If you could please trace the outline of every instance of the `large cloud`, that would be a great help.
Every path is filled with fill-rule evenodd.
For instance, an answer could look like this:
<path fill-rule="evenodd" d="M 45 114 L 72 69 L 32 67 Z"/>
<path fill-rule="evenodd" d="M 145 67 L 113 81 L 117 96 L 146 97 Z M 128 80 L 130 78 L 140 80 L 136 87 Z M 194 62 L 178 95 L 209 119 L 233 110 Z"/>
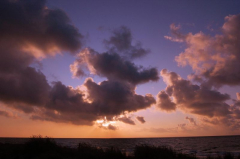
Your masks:
<path fill-rule="evenodd" d="M 231 98 L 228 94 L 222 94 L 216 90 L 211 89 L 207 87 L 195 85 L 190 82 L 190 81 L 182 79 L 179 75 L 174 72 L 169 72 L 165 69 L 164 68 L 161 72 L 161 76 L 162 76 L 164 81 L 166 82 L 167 86 L 165 91 L 161 91 L 158 96 L 158 106 L 162 109 L 168 111 L 175 110 L 176 108 L 177 107 L 181 109 L 186 110 L 192 113 L 209 117 L 224 117 L 230 114 L 231 114 L 230 109 L 230 107 L 225 101 Z M 170 99 L 173 98 L 173 100 Z"/>
<path fill-rule="evenodd" d="M 65 86 L 60 82 L 56 82 L 52 88 L 49 94 L 50 94 L 48 102 L 35 113 L 31 118 L 37 120 L 44 120 L 58 122 L 68 122 L 79 125 L 92 125 L 96 119 L 101 119 L 107 117 L 108 120 L 114 120 L 113 117 L 120 115 L 127 112 L 133 112 L 141 109 L 145 109 L 149 107 L 156 102 L 152 95 L 143 96 L 135 94 L 135 87 L 127 83 L 123 83 L 115 81 L 104 81 L 99 84 L 95 83 L 92 79 L 88 78 L 83 85 L 86 87 L 86 92 L 84 92 L 79 89 L 75 89 L 69 86 Z M 130 124 L 130 120 L 126 120 L 125 118 L 119 118 L 119 120 Z"/>
<path fill-rule="evenodd" d="M 221 29 L 223 34 L 218 34 L 214 36 L 207 35 L 201 32 L 194 34 L 190 33 L 186 34 L 179 33 L 179 26 L 171 25 L 171 29 L 173 34 L 173 37 L 166 36 L 164 37 L 173 41 L 181 42 L 185 42 L 187 44 L 187 48 L 180 55 L 176 57 L 176 60 L 180 66 L 190 65 L 196 73 L 198 79 L 205 78 L 209 80 L 208 82 L 212 84 L 220 86 L 223 85 L 240 85 L 240 44 L 240 29 L 239 31 L 240 23 L 240 14 L 236 15 L 230 15 L 225 18 L 225 22 Z"/>
<path fill-rule="evenodd" d="M 125 111 L 129 112 L 136 111 L 140 109 L 145 109 L 155 103 L 155 99 L 154 98 L 151 94 L 147 94 L 146 96 L 138 95 L 135 93 L 135 86 L 126 82 L 112 81 L 104 81 L 99 84 L 96 83 L 90 79 L 89 79 L 84 83 L 87 88 L 89 94 L 89 98 L 92 102 L 92 104 L 96 107 L 97 113 L 101 115 L 117 115 L 122 113 Z"/>
<path fill-rule="evenodd" d="M 88 107 L 83 107 L 86 105 L 83 101 L 82 94 L 77 93 L 74 91 L 58 82 L 54 83 L 52 86 L 48 84 L 46 78 L 41 71 L 37 70 L 30 65 L 40 58 L 44 58 L 49 55 L 53 55 L 64 50 L 74 53 L 81 47 L 81 40 L 82 36 L 75 27 L 71 24 L 69 19 L 63 11 L 57 9 L 53 10 L 46 7 L 44 0 L 18 0 L 14 1 L 6 0 L 2 0 L 0 3 L 0 24 L 0 31 L 1 35 L 0 40 L 0 100 L 8 106 L 22 111 L 26 113 L 33 113 L 32 119 L 43 118 L 48 120 L 65 122 L 74 121 L 78 124 L 88 124 L 97 118 L 88 114 Z M 79 113 L 83 108 L 85 108 L 83 112 Z M 81 103 L 80 107 L 75 106 Z M 77 111 L 79 114 L 73 112 Z"/>
<path fill-rule="evenodd" d="M 74 26 L 70 22 L 66 14 L 60 10 L 52 10 L 47 8 L 44 0 L 18 0 L 14 1 L 6 0 L 2 0 L 0 3 L 0 35 L 0 100 L 4 102 L 13 103 L 22 103 L 34 105 L 42 105 L 46 100 L 50 87 L 44 75 L 39 71 L 29 66 L 39 58 L 43 58 L 49 55 L 53 55 L 60 51 L 66 50 L 75 53 L 81 46 L 81 41 L 82 36 Z"/>
<path fill-rule="evenodd" d="M 198 85 L 193 84 L 191 81 L 183 79 L 179 75 L 174 72 L 170 72 L 164 68 L 161 72 L 161 76 L 167 85 L 165 91 L 160 91 L 157 97 L 157 106 L 161 109 L 167 111 L 175 111 L 177 108 L 185 112 L 194 114 L 198 116 L 201 122 L 206 123 L 204 124 L 222 125 L 226 126 L 230 131 L 240 130 L 240 116 L 239 97 L 237 92 L 237 100 L 231 105 L 227 104 L 227 100 L 231 97 L 227 94 L 223 94 L 209 86 L 204 84 Z M 197 125 L 194 119 L 189 117 L 185 118 L 195 125 Z M 185 125 L 179 125 L 180 127 L 185 128 Z"/>
<path fill-rule="evenodd" d="M 106 77 L 111 80 L 123 80 L 135 84 L 143 83 L 151 81 L 156 81 L 159 79 L 158 72 L 156 68 L 152 68 L 146 69 L 141 67 L 137 67 L 133 62 L 126 60 L 119 55 L 120 54 L 112 53 L 101 53 L 101 54 L 91 49 L 87 48 L 80 52 L 77 57 L 76 61 L 70 66 L 73 75 L 78 77 L 85 74 L 84 73 L 83 66 L 87 65 L 88 70 L 93 74 L 95 74 Z"/>
<path fill-rule="evenodd" d="M 5 73 L 6 74 L 0 73 L 0 100 L 4 102 L 11 103 L 25 103 L 35 105 L 42 105 L 46 100 L 50 86 L 49 86 L 45 77 L 41 72 L 37 71 L 33 68 L 29 67 L 26 67 L 26 68 L 17 72 Z"/>
<path fill-rule="evenodd" d="M 22 50 L 29 51 L 30 54 L 34 54 L 34 56 L 43 56 L 46 54 L 53 54 L 57 51 L 65 50 L 74 52 L 80 48 L 81 44 L 80 40 L 82 36 L 75 27 L 71 24 L 69 19 L 67 15 L 61 10 L 57 9 L 52 10 L 47 8 L 45 4 L 45 0 L 18 0 L 14 1 L 8 0 L 1 0 L 0 5 L 0 13 L 1 15 L 0 20 L 1 24 L 0 29 L 1 38 L 0 36 L 1 46 L 7 47 L 12 46 L 17 47 Z"/>

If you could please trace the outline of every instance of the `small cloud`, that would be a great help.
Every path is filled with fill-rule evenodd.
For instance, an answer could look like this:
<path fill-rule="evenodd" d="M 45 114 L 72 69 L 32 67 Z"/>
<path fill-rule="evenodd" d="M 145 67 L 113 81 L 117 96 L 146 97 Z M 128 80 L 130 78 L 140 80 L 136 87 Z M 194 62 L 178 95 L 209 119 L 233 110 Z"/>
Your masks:
<path fill-rule="evenodd" d="M 10 118 L 16 118 L 18 117 L 11 112 L 6 111 L 2 110 L 0 110 L 0 116 L 2 116 Z"/>
<path fill-rule="evenodd" d="M 183 41 L 185 40 L 176 38 L 169 36 L 164 36 L 165 39 L 175 42 L 185 42 Z"/>
<path fill-rule="evenodd" d="M 110 124 L 109 124 L 107 128 L 110 130 L 117 130 L 117 127 Z"/>
<path fill-rule="evenodd" d="M 143 124 L 144 123 L 146 122 L 144 118 L 145 117 L 137 116 L 136 118 L 139 122 Z"/>
<path fill-rule="evenodd" d="M 193 118 L 191 118 L 187 116 L 185 119 L 186 119 L 192 124 L 196 126 L 197 125 L 195 119 Z"/>
<path fill-rule="evenodd" d="M 109 52 L 116 52 L 120 54 L 124 55 L 131 59 L 138 58 L 144 56 L 149 53 L 151 52 L 149 51 L 151 50 L 142 48 L 142 44 L 139 42 L 138 42 L 134 45 L 132 44 L 133 42 L 132 34 L 130 30 L 130 29 L 125 26 L 123 26 L 119 28 L 114 30 L 112 33 L 113 34 L 109 39 L 104 41 Z"/>
<path fill-rule="evenodd" d="M 178 124 L 178 128 L 180 128 L 182 130 L 186 130 L 186 128 L 187 124 L 183 123 L 185 124 Z"/>
<path fill-rule="evenodd" d="M 135 125 L 135 122 L 129 117 L 123 116 L 125 117 L 116 118 L 120 121 L 126 123 L 126 124 Z"/>

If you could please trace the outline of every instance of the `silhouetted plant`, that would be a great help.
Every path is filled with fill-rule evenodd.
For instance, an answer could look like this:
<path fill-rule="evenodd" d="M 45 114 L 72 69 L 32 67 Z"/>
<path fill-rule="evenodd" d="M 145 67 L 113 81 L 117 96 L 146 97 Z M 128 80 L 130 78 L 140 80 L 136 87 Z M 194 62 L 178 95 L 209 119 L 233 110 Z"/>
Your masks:
<path fill-rule="evenodd" d="M 234 156 L 230 153 L 225 153 L 223 158 L 226 159 L 234 159 Z"/>
<path fill-rule="evenodd" d="M 169 147 L 158 147 L 146 145 L 138 145 L 140 146 L 136 146 L 134 151 L 134 155 L 136 159 L 195 159 L 196 157 L 191 156 L 184 154 L 178 153 L 171 148 Z"/>
<path fill-rule="evenodd" d="M 208 159 L 234 159 L 234 155 L 230 153 L 226 153 L 222 156 L 219 155 L 215 157 L 209 156 L 206 158 Z M 239 159 L 240 159 L 240 155 L 236 158 Z"/>
<path fill-rule="evenodd" d="M 105 150 L 106 158 L 110 158 L 108 159 L 112 158 L 117 159 L 121 159 L 126 158 L 126 154 L 122 153 L 119 149 L 112 147 L 110 148 L 109 148 Z"/>

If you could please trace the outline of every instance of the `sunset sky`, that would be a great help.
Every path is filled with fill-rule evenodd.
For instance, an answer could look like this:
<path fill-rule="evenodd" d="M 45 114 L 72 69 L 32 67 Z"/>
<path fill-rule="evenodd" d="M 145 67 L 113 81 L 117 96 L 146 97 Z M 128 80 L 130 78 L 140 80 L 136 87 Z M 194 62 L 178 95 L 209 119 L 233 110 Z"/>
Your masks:
<path fill-rule="evenodd" d="M 69 0 L 0 0 L 0 137 L 28 137 L 35 135 L 54 137 L 87 138 L 158 137 L 191 136 L 240 135 L 240 9 L 240 0 L 225 1 L 221 0 L 172 0 L 168 1 L 148 0 L 93 0 L 85 1 Z"/>

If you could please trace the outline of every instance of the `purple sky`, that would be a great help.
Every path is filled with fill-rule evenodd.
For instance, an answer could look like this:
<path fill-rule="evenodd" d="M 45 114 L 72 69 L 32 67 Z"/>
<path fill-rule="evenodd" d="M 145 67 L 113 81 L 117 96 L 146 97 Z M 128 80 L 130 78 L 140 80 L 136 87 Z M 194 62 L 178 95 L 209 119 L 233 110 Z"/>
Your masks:
<path fill-rule="evenodd" d="M 29 136 L 35 133 L 57 137 L 150 137 L 173 136 L 226 135 L 239 134 L 240 130 L 240 97 L 239 93 L 240 77 L 240 47 L 240 34 L 239 30 L 240 24 L 239 1 L 220 1 L 216 0 L 208 1 L 190 1 L 124 0 L 120 1 L 114 0 L 71 1 L 61 0 L 19 0 L 15 1 L 3 0 L 0 4 L 0 33 L 4 36 L 0 37 L 0 124 L 3 124 L 4 131 L 0 132 L 0 136 Z M 55 134 L 54 131 L 59 131 L 60 126 L 72 131 L 70 133 L 64 132 Z M 21 129 L 22 133 L 18 134 L 14 129 Z M 34 124 L 39 125 L 39 129 L 35 128 Z M 80 131 L 84 134 L 74 133 Z M 29 128 L 29 132 L 24 131 Z"/>

